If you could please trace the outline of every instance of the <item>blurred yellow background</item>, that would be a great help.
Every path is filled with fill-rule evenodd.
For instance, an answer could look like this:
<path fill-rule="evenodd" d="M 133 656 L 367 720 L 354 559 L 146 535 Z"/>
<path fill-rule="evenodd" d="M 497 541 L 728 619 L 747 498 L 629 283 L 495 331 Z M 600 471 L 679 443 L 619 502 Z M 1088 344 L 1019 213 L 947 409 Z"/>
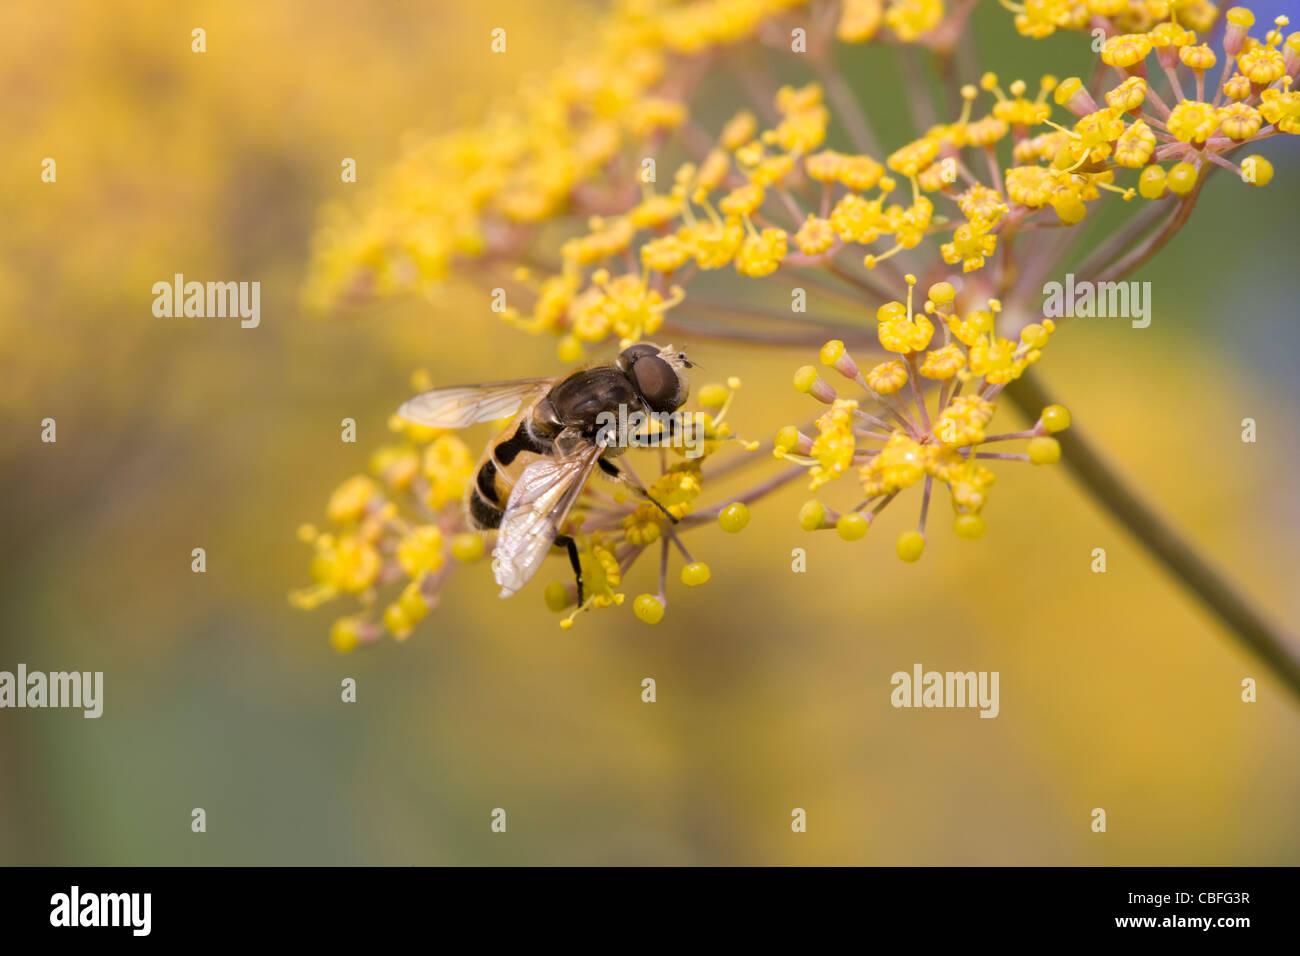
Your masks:
<path fill-rule="evenodd" d="M 399 154 L 405 134 L 467 120 L 554 58 L 594 7 L 298 0 L 258 4 L 53 1 L 10 6 L 0 47 L 0 214 L 1 541 L 0 668 L 104 670 L 105 716 L 93 721 L 69 710 L 0 712 L 0 863 L 1288 864 L 1300 859 L 1300 706 L 1059 469 L 1000 467 L 983 541 L 958 541 L 940 521 L 920 564 L 901 565 L 891 545 L 917 503 L 891 508 L 863 542 L 800 532 L 794 515 L 807 492 L 793 487 L 760 507 L 740 538 L 705 528 L 687 542 L 714 570 L 707 588 L 674 590 L 666 621 L 649 629 L 626 610 L 589 615 L 562 632 L 535 587 L 499 602 L 486 564 L 458 574 L 440 606 L 409 639 L 338 656 L 325 638 L 331 614 L 293 611 L 285 594 L 305 581 L 308 554 L 293 529 L 318 517 L 332 487 L 364 466 L 417 366 L 444 383 L 553 373 L 554 344 L 505 330 L 474 285 L 451 280 L 442 295 L 321 321 L 298 310 L 312 230 L 321 203 L 349 196 L 338 162 L 355 156 L 362 183 Z M 1040 366 L 1083 430 L 1270 615 L 1295 633 L 1297 545 L 1296 279 L 1290 263 L 1300 168 L 1294 145 L 1273 139 L 1261 150 L 1279 169 L 1267 191 L 1215 179 L 1190 225 L 1140 277 L 1154 283 L 1155 318 L 1145 331 L 1103 320 L 1068 325 Z M 807 354 L 682 342 L 713 378 L 740 375 L 736 431 L 766 442 L 777 425 L 806 417 L 807 402 L 786 385 Z M 1001 715 L 892 709 L 888 677 L 919 662 L 931 669 L 1000 671 Z M 150 286 L 178 271 L 196 279 L 261 280 L 262 324 L 154 318 Z M 1062 41 L 1031 46 L 990 3 L 976 22 L 983 47 L 1023 58 L 1026 77 L 1073 51 Z M 865 99 L 891 80 L 889 64 L 870 64 L 853 81 Z M 487 55 L 489 30 L 510 26 L 510 56 Z M 627 591 L 652 590 L 654 570 L 643 561 Z M 790 573 L 791 548 L 808 548 L 808 574 Z M 508 810 L 508 835 L 488 831 L 493 807 Z M 338 441 L 341 418 L 357 419 L 358 444 Z M 1108 549 L 1108 574 L 1089 572 L 1092 548 Z M 191 548 L 207 548 L 208 573 L 190 573 Z M 1240 702 L 1242 678 L 1259 680 L 1259 703 Z M 1258 444 L 1239 441 L 1243 417 L 1258 419 Z M 38 441 L 44 417 L 58 420 L 58 444 Z M 358 703 L 339 702 L 342 678 L 357 678 Z M 206 808 L 208 833 L 190 833 L 191 808 Z M 808 833 L 790 832 L 791 808 L 808 810 Z M 190 53 L 192 27 L 206 28 L 208 53 Z M 1090 832 L 1091 808 L 1107 809 L 1108 832 Z M 644 676 L 658 680 L 658 703 L 640 702 Z M 45 156 L 57 158 L 58 183 L 39 181 Z"/>

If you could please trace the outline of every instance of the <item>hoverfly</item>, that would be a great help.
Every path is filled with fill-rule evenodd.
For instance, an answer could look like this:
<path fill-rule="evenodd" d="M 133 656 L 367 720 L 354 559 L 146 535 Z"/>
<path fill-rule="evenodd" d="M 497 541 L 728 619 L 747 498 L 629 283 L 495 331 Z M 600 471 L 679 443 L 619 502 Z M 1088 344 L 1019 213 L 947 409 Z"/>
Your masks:
<path fill-rule="evenodd" d="M 674 522 L 678 521 L 611 460 L 624 450 L 606 432 L 611 417 L 631 409 L 661 417 L 675 414 L 686 401 L 689 389 L 686 369 L 693 367 L 684 353 L 644 342 L 625 349 L 614 361 L 581 368 L 559 378 L 528 379 L 434 389 L 416 396 L 399 407 L 399 417 L 434 428 L 457 428 L 514 415 L 509 425 L 492 439 L 477 466 L 464 499 L 468 520 L 478 530 L 498 529 L 492 565 L 502 598 L 516 593 L 533 576 L 552 546 L 565 547 L 577 581 L 578 604 L 583 604 L 582 572 L 575 541 L 561 530 L 596 467 L 659 507 Z"/>

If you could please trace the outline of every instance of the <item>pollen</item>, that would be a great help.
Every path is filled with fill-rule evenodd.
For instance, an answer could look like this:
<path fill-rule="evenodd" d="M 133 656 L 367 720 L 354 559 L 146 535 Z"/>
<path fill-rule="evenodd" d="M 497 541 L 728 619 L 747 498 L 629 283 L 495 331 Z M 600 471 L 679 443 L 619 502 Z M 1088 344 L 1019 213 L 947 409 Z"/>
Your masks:
<path fill-rule="evenodd" d="M 914 530 L 909 530 L 900 535 L 896 543 L 896 553 L 901 560 L 908 563 L 914 563 L 920 559 L 923 553 L 925 545 L 925 538 L 921 532 Z"/>
<path fill-rule="evenodd" d="M 826 516 L 826 510 L 822 504 L 815 500 L 808 500 L 801 508 L 798 515 L 801 528 L 806 531 L 815 531 L 827 527 Z"/>
<path fill-rule="evenodd" d="M 868 519 L 859 513 L 850 513 L 840 517 L 835 526 L 838 536 L 845 541 L 852 541 L 859 540 L 867 534 L 870 523 Z"/>
<path fill-rule="evenodd" d="M 694 562 L 683 567 L 680 576 L 682 583 L 687 586 L 695 587 L 705 584 L 710 580 L 711 572 L 707 564 L 700 562 Z"/>
<path fill-rule="evenodd" d="M 451 553 L 456 560 L 466 564 L 474 563 L 481 559 L 485 550 L 484 540 L 479 534 L 468 532 L 454 535 L 451 545 Z"/>
<path fill-rule="evenodd" d="M 1036 436 L 1029 441 L 1027 451 L 1031 462 L 1036 465 L 1053 464 L 1059 461 L 1061 454 L 1060 444 L 1056 439 L 1049 436 Z"/>
<path fill-rule="evenodd" d="M 1057 404 L 1049 406 L 1043 409 L 1040 418 L 1043 428 L 1050 433 L 1055 433 L 1067 429 L 1071 422 L 1071 414 L 1065 406 Z"/>
<path fill-rule="evenodd" d="M 750 513 L 748 507 L 742 502 L 733 502 L 723 508 L 719 515 L 718 522 L 723 531 L 731 533 L 738 533 L 746 527 L 750 519 Z"/>
<path fill-rule="evenodd" d="M 663 618 L 665 611 L 663 603 L 655 596 L 647 593 L 637 596 L 633 603 L 633 610 L 636 617 L 644 623 L 653 625 L 659 623 Z"/>

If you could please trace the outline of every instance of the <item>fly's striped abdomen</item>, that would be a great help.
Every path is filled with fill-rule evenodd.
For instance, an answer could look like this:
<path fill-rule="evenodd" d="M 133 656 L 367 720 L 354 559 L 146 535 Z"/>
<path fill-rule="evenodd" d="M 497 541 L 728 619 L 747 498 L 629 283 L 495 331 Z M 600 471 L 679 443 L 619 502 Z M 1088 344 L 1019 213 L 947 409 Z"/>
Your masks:
<path fill-rule="evenodd" d="M 466 501 L 467 510 L 472 523 L 475 527 L 485 530 L 499 527 L 509 496 L 518 478 L 530 464 L 553 453 L 554 443 L 548 439 L 537 436 L 530 426 L 532 409 L 531 407 L 490 443 L 476 470 Z"/>

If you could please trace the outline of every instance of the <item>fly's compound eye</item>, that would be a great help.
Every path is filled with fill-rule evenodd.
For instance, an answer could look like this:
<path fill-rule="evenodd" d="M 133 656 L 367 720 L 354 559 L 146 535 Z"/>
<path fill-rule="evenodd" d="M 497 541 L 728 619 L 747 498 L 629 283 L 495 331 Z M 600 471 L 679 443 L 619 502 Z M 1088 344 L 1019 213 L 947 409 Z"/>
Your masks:
<path fill-rule="evenodd" d="M 674 411 L 679 404 L 677 400 L 681 389 L 680 381 L 674 369 L 665 361 L 657 355 L 640 356 L 632 368 L 631 373 L 638 389 L 651 409 L 658 412 Z"/>
<path fill-rule="evenodd" d="M 641 343 L 629 347 L 620 354 L 617 363 L 622 370 L 626 372 L 630 371 L 636 363 L 650 357 L 657 356 L 660 351 L 658 347 L 647 343 Z"/>

